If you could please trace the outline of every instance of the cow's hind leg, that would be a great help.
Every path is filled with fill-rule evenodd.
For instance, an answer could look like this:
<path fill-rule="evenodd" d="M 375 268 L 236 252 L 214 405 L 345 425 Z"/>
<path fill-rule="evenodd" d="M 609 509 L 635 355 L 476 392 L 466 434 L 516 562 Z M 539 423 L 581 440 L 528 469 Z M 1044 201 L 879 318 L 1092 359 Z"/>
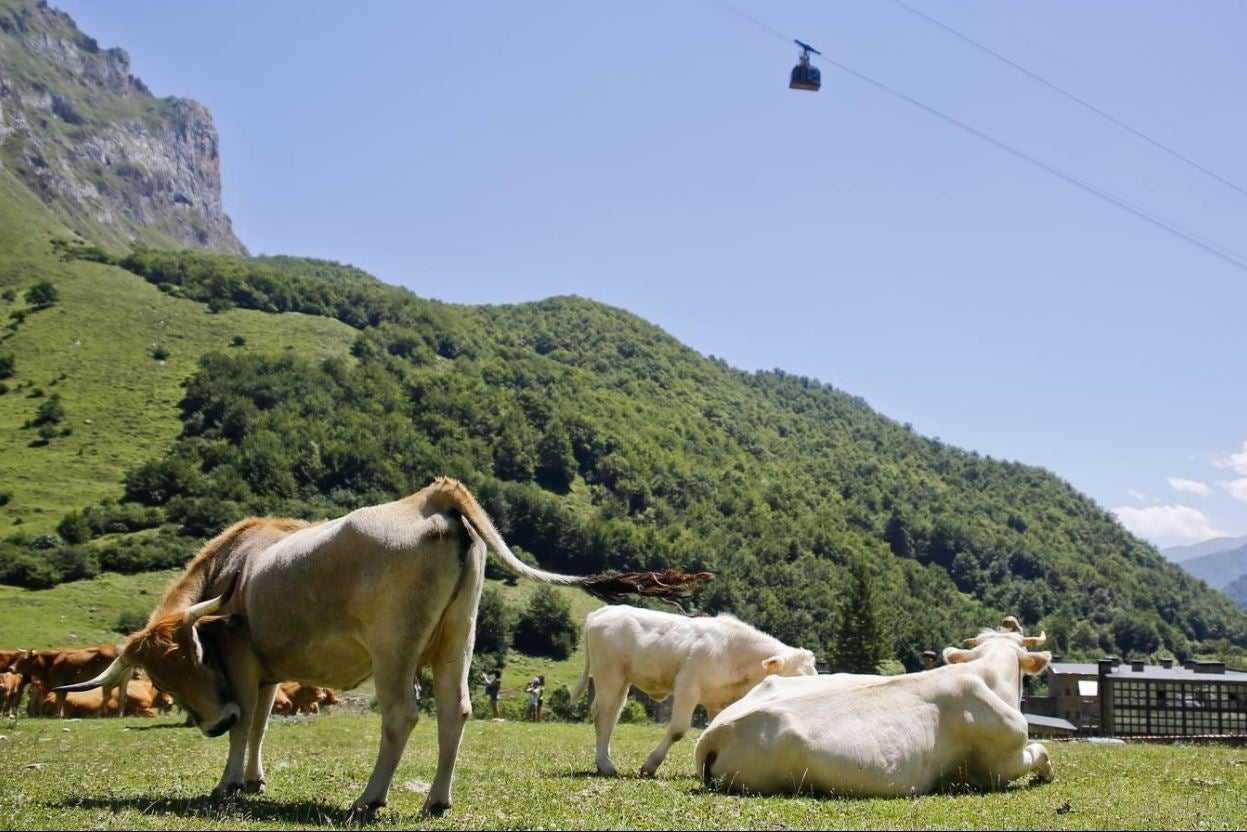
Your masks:
<path fill-rule="evenodd" d="M 433 660 L 434 691 L 438 721 L 438 763 L 436 773 L 422 811 L 425 815 L 437 815 L 451 807 L 451 792 L 454 768 L 465 724 L 471 713 L 471 707 L 468 677 L 472 645 L 472 628 L 467 633 L 443 642 L 444 648 Z"/>
<path fill-rule="evenodd" d="M 374 656 L 374 674 L 378 707 L 381 713 L 382 728 L 379 752 L 371 775 L 363 793 L 352 805 L 350 812 L 367 816 L 385 804 L 393 775 L 411 733 L 419 718 L 418 704 L 414 685 L 417 667 L 416 655 L 407 654 L 383 661 Z M 419 644 L 410 646 L 412 654 L 419 651 Z"/>
<path fill-rule="evenodd" d="M 617 776 L 618 772 L 610 757 L 610 743 L 613 732 L 625 702 L 629 684 L 627 679 L 618 677 L 607 672 L 599 672 L 594 679 L 594 697 L 590 709 L 594 722 L 596 734 L 596 765 L 600 774 L 607 776 Z"/>
<path fill-rule="evenodd" d="M 666 757 L 671 745 L 683 738 L 691 726 L 693 711 L 696 705 L 696 697 L 684 692 L 677 691 L 673 697 L 672 710 L 667 733 L 642 766 L 640 774 L 643 778 L 653 776 Z"/>
<path fill-rule="evenodd" d="M 262 746 L 277 690 L 277 684 L 260 688 L 256 705 L 252 716 L 248 741 L 248 751 L 243 784 L 244 791 L 262 794 L 265 790 L 265 782 L 262 755 Z"/>

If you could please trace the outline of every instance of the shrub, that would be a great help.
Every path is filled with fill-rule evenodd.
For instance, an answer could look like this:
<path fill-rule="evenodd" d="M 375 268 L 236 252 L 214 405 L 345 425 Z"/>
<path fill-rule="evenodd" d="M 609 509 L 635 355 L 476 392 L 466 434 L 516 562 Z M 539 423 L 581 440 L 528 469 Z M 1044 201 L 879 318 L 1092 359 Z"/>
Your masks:
<path fill-rule="evenodd" d="M 15 357 L 11 354 L 0 354 L 0 379 L 5 379 L 9 378 L 14 374 L 15 368 Z"/>
<path fill-rule="evenodd" d="M 127 636 L 141 629 L 146 626 L 148 615 L 144 612 L 129 610 L 119 614 L 113 629 L 117 632 Z"/>
<path fill-rule="evenodd" d="M 530 655 L 547 657 L 557 661 L 567 658 L 574 652 L 579 639 L 579 625 L 573 620 L 569 602 L 548 586 L 542 586 L 535 591 L 526 608 L 517 622 L 513 644 L 515 648 Z"/>
<path fill-rule="evenodd" d="M 55 303 L 59 298 L 59 294 L 54 285 L 49 280 L 43 280 L 38 282 L 25 293 L 25 299 L 29 304 L 37 309 L 45 308 Z"/>
<path fill-rule="evenodd" d="M 153 343 L 150 349 L 150 353 L 152 358 L 159 361 L 164 361 L 170 356 L 167 348 L 161 344 L 157 343 Z"/>

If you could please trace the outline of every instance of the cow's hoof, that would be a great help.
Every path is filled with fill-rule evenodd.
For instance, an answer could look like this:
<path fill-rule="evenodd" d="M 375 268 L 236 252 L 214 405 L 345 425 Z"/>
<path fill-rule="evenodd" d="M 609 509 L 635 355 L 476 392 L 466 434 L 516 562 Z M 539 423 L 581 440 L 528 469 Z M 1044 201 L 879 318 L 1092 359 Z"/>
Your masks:
<path fill-rule="evenodd" d="M 599 775 L 606 777 L 618 777 L 619 775 L 617 770 L 613 765 L 607 766 L 598 765 L 597 768 Z"/>
<path fill-rule="evenodd" d="M 644 779 L 655 777 L 656 769 L 652 769 L 647 766 L 642 766 L 639 772 L 639 776 Z"/>
<path fill-rule="evenodd" d="M 366 803 L 358 801 L 353 804 L 350 809 L 350 814 L 353 819 L 365 821 L 373 819 L 377 811 L 388 804 L 385 800 Z"/>
<path fill-rule="evenodd" d="M 421 815 L 429 817 L 441 817 L 445 812 L 451 808 L 451 804 L 439 802 L 435 803 L 428 802 L 421 808 Z"/>
<path fill-rule="evenodd" d="M 228 783 L 230 784 L 219 785 L 211 792 L 210 797 L 214 800 L 221 800 L 228 799 L 243 788 L 243 784 L 239 783 Z"/>
<path fill-rule="evenodd" d="M 259 794 L 265 793 L 266 781 L 262 779 L 245 781 L 243 785 L 243 790 L 248 793 Z"/>

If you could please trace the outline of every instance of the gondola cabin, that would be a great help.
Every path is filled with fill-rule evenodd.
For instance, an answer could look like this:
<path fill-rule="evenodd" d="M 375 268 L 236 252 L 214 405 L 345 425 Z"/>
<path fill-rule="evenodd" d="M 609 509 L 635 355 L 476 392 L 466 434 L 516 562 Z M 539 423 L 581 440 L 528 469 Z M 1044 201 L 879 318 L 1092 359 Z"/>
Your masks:
<path fill-rule="evenodd" d="M 791 70 L 789 89 L 795 89 L 817 91 L 821 88 L 821 74 L 818 68 L 811 65 L 810 54 L 822 54 L 812 47 L 800 41 L 795 41 L 803 50 L 798 64 Z"/>

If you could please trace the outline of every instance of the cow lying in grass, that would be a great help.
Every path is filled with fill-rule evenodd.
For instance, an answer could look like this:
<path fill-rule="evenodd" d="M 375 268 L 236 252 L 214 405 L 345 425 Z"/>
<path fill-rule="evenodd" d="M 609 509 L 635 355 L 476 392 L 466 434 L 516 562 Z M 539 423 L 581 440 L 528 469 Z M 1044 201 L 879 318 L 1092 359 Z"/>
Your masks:
<path fill-rule="evenodd" d="M 729 615 L 713 617 L 689 617 L 627 606 L 605 606 L 588 614 L 585 626 L 585 666 L 571 699 L 578 701 L 591 676 L 594 682 L 594 697 L 591 709 L 596 732 L 596 764 L 600 773 L 610 776 L 618 774 L 609 754 L 610 740 L 631 684 L 659 701 L 673 695 L 672 709 L 667 734 L 643 764 L 641 776 L 652 776 L 664 760 L 671 745 L 682 738 L 690 727 L 694 708 L 700 703 L 713 715 L 740 698 L 770 673 L 785 676 L 816 674 L 815 659 L 812 651 L 791 647 Z"/>
<path fill-rule="evenodd" d="M 130 636 L 113 666 L 92 681 L 67 688 L 74 691 L 116 682 L 135 664 L 144 667 L 155 684 L 174 696 L 208 737 L 229 733 L 229 759 L 214 794 L 223 795 L 240 788 L 260 792 L 264 786 L 261 746 L 278 683 L 286 680 L 349 690 L 373 676 L 381 719 L 380 748 L 371 777 L 352 809 L 366 814 L 385 803 L 392 777 L 420 712 L 414 686 L 422 666 L 431 666 L 438 727 L 438 766 L 422 811 L 433 814 L 450 807 L 453 770 L 465 722 L 471 711 L 468 676 L 487 545 L 515 575 L 550 584 L 579 587 L 609 601 L 630 593 L 671 598 L 698 592 L 710 575 L 678 572 L 613 574 L 585 577 L 561 575 L 529 567 L 513 555 L 473 496 L 457 481 L 440 478 L 421 491 L 397 502 L 359 509 L 343 517 L 320 523 L 275 518 L 242 520 L 208 543 L 167 591 L 144 628 Z"/>
<path fill-rule="evenodd" d="M 1022 674 L 1039 674 L 1049 663 L 1051 654 L 1026 650 L 1043 643 L 1044 637 L 1027 638 L 1018 631 L 986 631 L 966 642 L 972 649 L 945 649 L 945 667 L 897 676 L 839 674 L 790 679 L 770 677 L 712 721 L 695 746 L 695 764 L 708 787 L 755 793 L 806 793 L 874 796 L 913 795 L 958 785 L 997 789 L 1032 771 L 1041 780 L 1051 780 L 1054 772 L 1045 746 L 1028 740 L 1027 723 L 1019 708 Z"/>

